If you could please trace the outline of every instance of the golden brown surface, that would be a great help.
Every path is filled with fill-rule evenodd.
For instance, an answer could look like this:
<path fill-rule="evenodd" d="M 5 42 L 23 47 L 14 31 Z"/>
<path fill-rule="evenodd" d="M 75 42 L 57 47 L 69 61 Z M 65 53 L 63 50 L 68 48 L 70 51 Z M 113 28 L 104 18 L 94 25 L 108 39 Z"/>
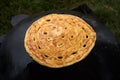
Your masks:
<path fill-rule="evenodd" d="M 41 18 L 34 22 L 33 23 L 28 29 L 26 33 L 24 42 L 26 50 L 33 59 L 40 64 L 42 64 L 42 65 L 54 68 L 58 68 L 68 66 L 80 61 L 88 55 L 94 46 L 95 44 L 96 38 L 96 34 L 95 32 L 90 25 L 89 25 L 82 19 L 76 16 L 71 15 L 67 14 L 50 14 Z"/>

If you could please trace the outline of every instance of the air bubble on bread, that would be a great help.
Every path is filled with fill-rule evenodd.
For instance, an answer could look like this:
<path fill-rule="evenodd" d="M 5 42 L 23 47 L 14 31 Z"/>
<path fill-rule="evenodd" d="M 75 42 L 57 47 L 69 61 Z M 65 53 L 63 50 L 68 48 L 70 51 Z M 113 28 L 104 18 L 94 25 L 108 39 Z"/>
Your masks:
<path fill-rule="evenodd" d="M 71 38 L 72 40 L 73 36 L 72 34 L 70 38 Z"/>
<path fill-rule="evenodd" d="M 67 29 L 67 27 L 64 28 Z"/>
<path fill-rule="evenodd" d="M 86 35 L 86 38 L 88 38 L 88 35 Z"/>
<path fill-rule="evenodd" d="M 41 49 L 40 45 L 39 47 L 38 45 L 38 49 Z"/>
<path fill-rule="evenodd" d="M 48 19 L 45 21 L 49 22 L 52 20 Z"/>
<path fill-rule="evenodd" d="M 42 33 L 45 35 L 47 35 L 47 32 L 45 31 Z"/>
<path fill-rule="evenodd" d="M 61 56 L 56 57 L 59 59 L 60 59 L 64 58 Z"/>
<path fill-rule="evenodd" d="M 76 51 L 72 53 L 72 55 L 77 54 L 77 51 Z"/>
<path fill-rule="evenodd" d="M 60 37 L 64 38 L 66 36 L 63 35 Z"/>
<path fill-rule="evenodd" d="M 35 37 L 33 37 L 33 41 L 35 41 Z"/>
<path fill-rule="evenodd" d="M 49 56 L 45 54 L 44 53 L 44 57 L 48 58 Z"/>
<path fill-rule="evenodd" d="M 52 41 L 54 39 L 51 37 L 47 37 L 47 41 Z"/>
<path fill-rule="evenodd" d="M 57 47 L 62 47 L 64 44 L 62 42 L 58 42 L 57 45 Z"/>
<path fill-rule="evenodd" d="M 84 44 L 83 47 L 86 47 L 86 44 Z"/>

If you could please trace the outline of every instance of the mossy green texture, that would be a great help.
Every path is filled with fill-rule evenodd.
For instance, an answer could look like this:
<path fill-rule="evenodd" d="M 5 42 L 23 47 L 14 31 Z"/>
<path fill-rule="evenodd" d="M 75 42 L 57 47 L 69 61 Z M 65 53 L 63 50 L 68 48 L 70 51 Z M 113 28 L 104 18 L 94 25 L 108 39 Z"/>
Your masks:
<path fill-rule="evenodd" d="M 119 21 L 120 17 L 119 15 L 120 13 L 120 0 L 0 0 L 0 35 L 8 33 L 10 31 L 12 27 L 10 23 L 11 18 L 16 15 L 19 14 L 26 14 L 30 15 L 44 11 L 53 10 L 69 10 L 79 6 L 80 5 L 84 3 L 86 3 L 94 12 L 99 18 L 102 23 L 106 25 L 111 32 L 113 32 L 113 33 L 118 40 L 120 41 L 120 19 Z"/>

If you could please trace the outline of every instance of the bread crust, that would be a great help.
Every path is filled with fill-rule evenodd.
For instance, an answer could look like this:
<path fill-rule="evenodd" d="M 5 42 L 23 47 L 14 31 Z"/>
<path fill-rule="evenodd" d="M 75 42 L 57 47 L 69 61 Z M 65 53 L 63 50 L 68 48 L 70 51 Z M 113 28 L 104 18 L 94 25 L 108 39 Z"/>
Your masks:
<path fill-rule="evenodd" d="M 93 48 L 95 44 L 96 38 L 96 33 L 90 25 L 81 18 L 73 15 L 67 14 L 56 14 L 52 13 L 54 14 L 49 14 L 45 16 L 44 16 L 32 23 L 32 24 L 28 29 L 26 32 L 24 41 L 24 45 L 27 52 L 35 61 L 42 65 L 53 68 L 59 68 L 71 65 L 80 61 L 84 59 L 90 52 Z"/>

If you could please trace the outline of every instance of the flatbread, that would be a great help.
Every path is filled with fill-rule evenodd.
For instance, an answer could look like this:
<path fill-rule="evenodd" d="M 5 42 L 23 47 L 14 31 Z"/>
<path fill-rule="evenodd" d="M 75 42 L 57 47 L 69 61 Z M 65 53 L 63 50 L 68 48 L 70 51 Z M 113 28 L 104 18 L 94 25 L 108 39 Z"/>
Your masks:
<path fill-rule="evenodd" d="M 26 32 L 24 42 L 25 48 L 29 55 L 37 62 L 42 65 L 53 68 L 59 68 L 71 65 L 80 61 L 86 57 L 90 52 L 93 48 L 95 44 L 96 38 L 96 33 L 93 29 L 89 24 L 79 17 L 73 15 L 67 14 L 58 14 L 52 13 L 54 14 L 49 14 L 45 16 L 44 16 L 32 23 L 32 24 L 28 29 Z"/>

